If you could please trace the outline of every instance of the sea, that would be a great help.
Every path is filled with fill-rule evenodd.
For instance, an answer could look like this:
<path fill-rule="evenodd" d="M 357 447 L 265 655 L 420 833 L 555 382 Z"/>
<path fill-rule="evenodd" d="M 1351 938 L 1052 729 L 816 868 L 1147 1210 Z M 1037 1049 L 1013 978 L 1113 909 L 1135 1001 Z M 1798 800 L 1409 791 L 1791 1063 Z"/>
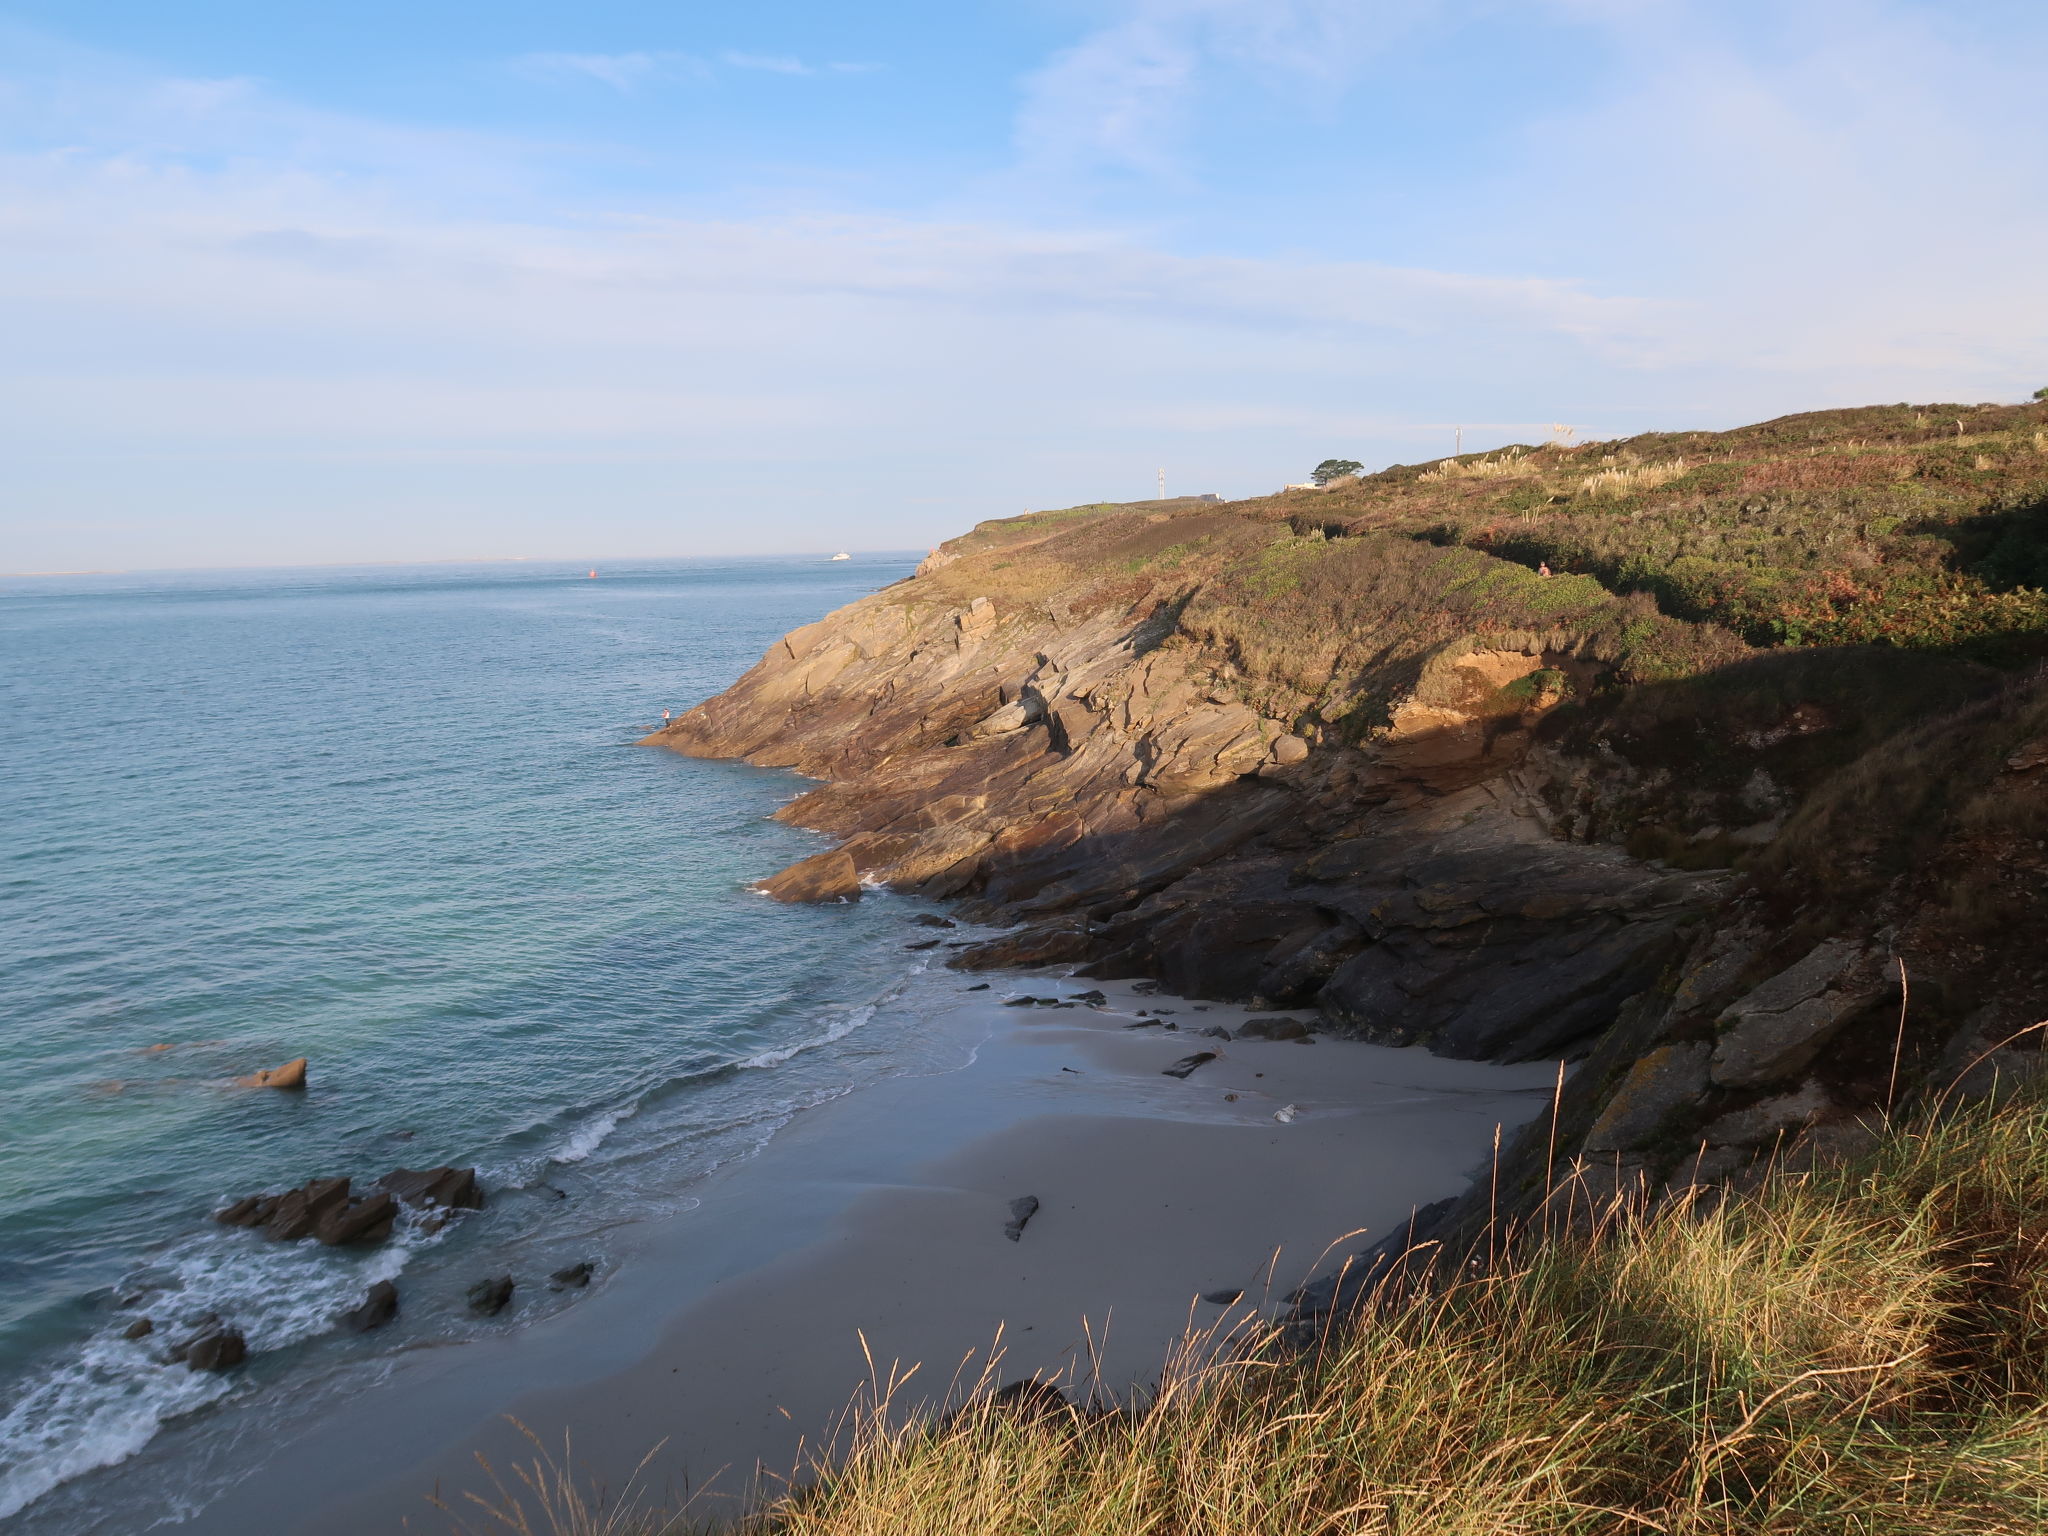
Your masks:
<path fill-rule="evenodd" d="M 0 1528 L 26 1533 L 153 1529 L 199 1508 L 231 1437 L 246 1445 L 271 1410 L 372 1377 L 379 1356 L 511 1331 L 582 1294 L 528 1287 L 513 1315 L 479 1318 L 458 1300 L 477 1276 L 596 1262 L 626 1224 L 689 1209 L 692 1187 L 815 1104 L 918 1064 L 916 989 L 934 956 L 905 949 L 916 907 L 883 894 L 856 904 L 781 906 L 748 885 L 824 844 L 770 816 L 807 786 L 797 775 L 635 745 L 659 721 L 732 683 L 780 634 L 911 573 L 907 555 L 549 563 L 532 562 L 0 578 L 0 1465 Z M 435 1233 L 411 1224 L 365 1251 L 275 1242 L 210 1219 L 233 1198 L 339 1174 L 359 1180 L 446 1163 L 479 1168 L 489 1205 Z M 185 1370 L 168 1351 L 212 1318 L 246 1335 L 248 1366 L 219 1376 Z M 412 1299 L 389 1328 L 357 1336 L 336 1320 L 381 1278 Z M 304 1055 L 311 1063 L 304 1093 L 237 1087 L 235 1078 Z"/>

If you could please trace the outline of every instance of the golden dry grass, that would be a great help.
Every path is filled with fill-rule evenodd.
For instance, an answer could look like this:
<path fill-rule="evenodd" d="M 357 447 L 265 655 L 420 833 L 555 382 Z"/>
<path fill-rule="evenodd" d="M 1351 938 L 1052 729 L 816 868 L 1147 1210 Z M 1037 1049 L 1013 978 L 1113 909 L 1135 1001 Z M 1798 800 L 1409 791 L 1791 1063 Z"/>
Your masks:
<path fill-rule="evenodd" d="M 1597 1228 L 1521 1244 L 1490 1272 L 1412 1290 L 1303 1351 L 1267 1343 L 1223 1357 L 1198 1338 L 1171 1361 L 1155 1398 L 1136 1410 L 1058 1406 L 1026 1412 L 981 1392 L 948 1418 L 904 1412 L 901 1384 L 884 1381 L 856 1408 L 848 1453 L 739 1522 L 744 1536 L 1613 1536 L 1626 1531 L 1695 1536 L 2014 1536 L 2048 1529 L 2048 1288 L 2039 1232 L 2048 1221 L 2048 1108 L 2038 1097 L 1931 1116 L 1887 1134 L 1873 1158 L 1857 1169 L 1789 1176 L 1719 1202 L 1672 1201 L 1650 1214 L 1615 1213 Z M 683 1528 L 650 1515 L 639 1524 L 508 1525 L 522 1536 L 644 1536 Z"/>

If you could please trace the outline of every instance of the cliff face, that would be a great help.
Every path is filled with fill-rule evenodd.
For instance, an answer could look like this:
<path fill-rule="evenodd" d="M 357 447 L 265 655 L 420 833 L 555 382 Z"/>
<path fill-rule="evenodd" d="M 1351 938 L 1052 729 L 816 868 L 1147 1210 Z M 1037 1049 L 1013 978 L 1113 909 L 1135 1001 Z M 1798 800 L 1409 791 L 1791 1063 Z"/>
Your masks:
<path fill-rule="evenodd" d="M 1735 1176 L 1766 1149 L 1842 1142 L 1872 1104 L 1967 1060 L 2026 1022 L 2044 990 L 2035 947 L 1998 947 L 2039 928 L 2048 710 L 2038 678 L 1969 660 L 1968 648 L 1764 648 L 1683 614 L 1650 583 L 1626 595 L 1588 574 L 1544 575 L 1418 513 L 1443 495 L 1443 467 L 1263 502 L 1082 508 L 986 525 L 936 551 L 915 576 L 789 635 L 733 687 L 649 741 L 690 753 L 787 766 L 825 781 L 781 813 L 841 842 L 763 883 L 782 899 L 856 898 L 865 882 L 960 901 L 970 916 L 1017 930 L 958 957 L 964 967 L 1070 962 L 1097 976 L 1151 975 L 1185 994 L 1320 1008 L 1337 1028 L 1466 1057 L 1581 1057 L 1555 1126 L 1538 1126 L 1508 1172 L 1505 1214 L 1531 1212 L 1567 1175 L 1614 1190 Z M 1505 506 L 1582 508 L 1621 454 L 1536 454 L 1509 473 L 1467 475 Z M 1984 591 L 1984 614 L 2005 651 L 2029 645 L 2027 594 Z M 1659 517 L 1682 477 L 1645 475 L 1602 518 Z M 1829 419 L 1847 454 L 1868 452 L 1857 422 Z M 1525 508 L 1523 542 L 1559 536 Z M 1899 1029 L 1901 972 L 1919 1000 Z"/>

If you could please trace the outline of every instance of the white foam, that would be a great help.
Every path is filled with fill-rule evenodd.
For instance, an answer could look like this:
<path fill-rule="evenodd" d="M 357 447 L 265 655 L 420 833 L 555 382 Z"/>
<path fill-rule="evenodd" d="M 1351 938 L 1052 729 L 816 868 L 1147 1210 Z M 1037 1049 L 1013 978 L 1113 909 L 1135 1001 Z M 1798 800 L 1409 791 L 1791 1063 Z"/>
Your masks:
<path fill-rule="evenodd" d="M 626 1105 L 597 1114 L 573 1132 L 563 1146 L 551 1155 L 551 1161 L 558 1164 L 572 1164 L 585 1160 L 603 1144 L 620 1124 L 637 1113 L 641 1105 L 636 1101 Z"/>
<path fill-rule="evenodd" d="M 170 1281 L 144 1310 L 156 1324 L 153 1334 L 131 1342 L 120 1337 L 125 1318 L 35 1379 L 0 1422 L 0 1519 L 8 1518 L 56 1486 L 93 1469 L 117 1464 L 144 1448 L 163 1423 L 237 1393 L 240 1378 L 197 1372 L 163 1358 L 167 1346 L 188 1337 L 209 1313 L 243 1333 L 252 1356 L 294 1345 L 337 1327 L 338 1314 L 356 1303 L 367 1285 L 397 1276 L 425 1237 L 408 1223 L 366 1262 L 350 1264 L 316 1243 L 272 1244 L 248 1233 L 208 1233 L 175 1250 L 156 1266 Z"/>
<path fill-rule="evenodd" d="M 777 1066 L 802 1053 L 834 1043 L 849 1035 L 873 1018 L 878 1005 L 872 1003 L 849 1009 L 820 1035 L 782 1047 L 762 1052 L 732 1063 L 738 1069 L 756 1069 Z"/>

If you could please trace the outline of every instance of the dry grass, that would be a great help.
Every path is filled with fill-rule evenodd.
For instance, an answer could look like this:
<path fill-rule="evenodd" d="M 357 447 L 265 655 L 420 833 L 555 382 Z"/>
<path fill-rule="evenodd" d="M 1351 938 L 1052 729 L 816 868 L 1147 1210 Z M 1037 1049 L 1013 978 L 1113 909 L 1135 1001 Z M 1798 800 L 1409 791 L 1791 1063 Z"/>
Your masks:
<path fill-rule="evenodd" d="M 802 1491 L 770 1502 L 739 1524 L 748 1536 L 1614 1536 L 1625 1531 L 1701 1536 L 2020 1536 L 2048 1526 L 2048 1255 L 2048 1107 L 2031 1097 L 1928 1117 L 1886 1135 L 1871 1161 L 1853 1170 L 1784 1176 L 1715 1204 L 1676 1199 L 1651 1214 L 1614 1212 L 1596 1228 L 1524 1245 L 1491 1272 L 1386 1297 L 1369 1317 L 1305 1350 L 1254 1348 L 1227 1358 L 1184 1350 L 1142 1412 L 997 1402 L 984 1392 L 949 1418 L 905 1416 L 885 1385 L 860 1407 L 850 1452 Z M 615 1536 L 670 1530 L 652 1517 L 643 1526 L 513 1525 L 512 1530 Z"/>
<path fill-rule="evenodd" d="M 1417 481 L 1426 483 L 1459 480 L 1524 478 L 1541 473 L 1545 463 L 1533 453 L 1517 448 L 1510 448 L 1499 453 L 1470 460 L 1453 458 L 1440 461 L 1436 467 L 1419 475 Z"/>
<path fill-rule="evenodd" d="M 1588 496 L 1614 499 L 1655 489 L 1674 481 L 1687 473 L 1688 466 L 1682 458 L 1670 463 L 1608 469 L 1594 473 L 1580 483 L 1579 493 Z"/>

